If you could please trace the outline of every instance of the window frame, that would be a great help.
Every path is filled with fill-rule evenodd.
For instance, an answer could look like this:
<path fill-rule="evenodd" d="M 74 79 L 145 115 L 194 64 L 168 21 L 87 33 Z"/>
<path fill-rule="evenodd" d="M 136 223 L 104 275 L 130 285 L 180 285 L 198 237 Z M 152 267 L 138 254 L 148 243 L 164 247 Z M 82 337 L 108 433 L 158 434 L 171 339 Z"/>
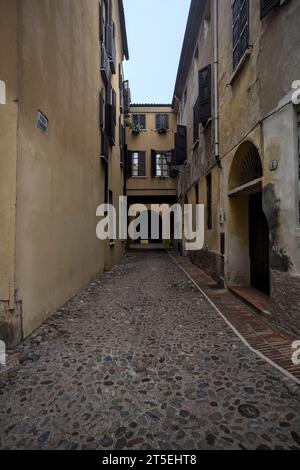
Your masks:
<path fill-rule="evenodd" d="M 233 49 L 232 53 L 233 65 L 233 72 L 235 72 L 238 68 L 249 48 L 250 24 L 250 19 L 249 0 L 235 0 L 232 5 L 232 33 Z M 245 9 L 246 17 L 245 25 L 241 25 L 242 17 L 241 18 L 242 9 L 245 4 L 246 10 Z M 246 41 L 244 46 L 242 38 L 244 33 L 246 34 Z M 238 40 L 235 36 L 235 30 L 238 26 L 238 32 L 237 34 Z M 237 59 L 236 60 L 235 53 L 238 49 Z M 236 9 L 236 4 L 238 6 Z"/>
<path fill-rule="evenodd" d="M 146 156 L 146 152 L 142 151 L 138 151 L 134 150 L 135 151 L 131 151 L 131 178 L 145 178 L 147 177 Z M 144 159 L 144 165 L 141 168 L 141 161 L 140 160 L 142 156 Z M 141 169 L 144 166 L 144 174 L 141 174 Z"/>
<path fill-rule="evenodd" d="M 155 154 L 155 167 L 156 177 L 159 178 L 170 178 L 170 166 L 167 161 L 167 159 L 166 152 L 162 151 L 156 151 Z M 160 160 L 160 165 L 159 167 L 158 157 Z M 159 170 L 161 174 L 158 174 L 158 168 Z M 165 159 L 164 163 L 163 159 Z"/>

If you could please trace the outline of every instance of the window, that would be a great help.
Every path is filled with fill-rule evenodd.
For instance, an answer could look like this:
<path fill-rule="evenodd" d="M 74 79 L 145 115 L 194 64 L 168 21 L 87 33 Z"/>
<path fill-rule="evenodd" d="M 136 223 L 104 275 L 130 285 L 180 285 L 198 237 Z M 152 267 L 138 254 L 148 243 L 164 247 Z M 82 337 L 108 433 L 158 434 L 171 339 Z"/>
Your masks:
<path fill-rule="evenodd" d="M 156 153 L 155 160 L 156 173 L 156 177 L 164 177 L 166 178 L 170 176 L 170 169 L 169 165 L 167 161 L 166 155 L 162 153 Z"/>
<path fill-rule="evenodd" d="M 280 6 L 281 4 L 281 0 L 260 0 L 261 12 L 261 19 L 262 19 L 266 16 L 275 8 Z"/>
<path fill-rule="evenodd" d="M 175 146 L 176 164 L 179 165 L 183 165 L 187 159 L 187 127 L 182 125 L 178 125 L 177 127 L 177 131 L 175 134 Z"/>
<path fill-rule="evenodd" d="M 135 126 L 139 126 L 143 128 L 144 129 L 146 129 L 146 115 L 144 114 L 133 114 L 133 118 L 132 118 L 134 127 Z"/>
<path fill-rule="evenodd" d="M 207 194 L 207 228 L 208 230 L 212 230 L 212 175 L 210 174 L 206 176 Z"/>
<path fill-rule="evenodd" d="M 198 113 L 198 122 L 205 124 L 209 118 L 211 118 L 212 113 L 211 104 L 211 65 L 208 65 L 199 71 L 199 90 Z"/>
<path fill-rule="evenodd" d="M 235 71 L 248 48 L 249 46 L 249 5 L 248 0 L 235 0 L 232 7 L 233 13 L 233 68 Z"/>
<path fill-rule="evenodd" d="M 194 144 L 199 141 L 199 97 L 198 97 L 193 109 L 193 142 Z"/>
<path fill-rule="evenodd" d="M 132 163 L 132 171 L 131 176 L 134 177 L 145 177 L 146 175 L 146 165 L 145 152 L 141 152 L 135 151 L 131 153 Z"/>
<path fill-rule="evenodd" d="M 187 102 L 187 87 L 184 92 L 184 96 L 183 103 L 185 106 Z"/>
<path fill-rule="evenodd" d="M 159 113 L 161 114 L 156 114 L 156 129 L 169 129 L 169 115 L 165 113 Z"/>

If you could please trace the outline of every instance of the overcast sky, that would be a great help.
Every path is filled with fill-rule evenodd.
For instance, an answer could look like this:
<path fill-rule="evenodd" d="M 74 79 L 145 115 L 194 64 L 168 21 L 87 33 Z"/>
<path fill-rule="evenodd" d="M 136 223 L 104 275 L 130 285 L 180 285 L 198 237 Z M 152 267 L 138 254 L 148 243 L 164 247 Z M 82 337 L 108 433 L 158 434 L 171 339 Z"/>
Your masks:
<path fill-rule="evenodd" d="M 190 0 L 124 0 L 130 59 L 125 65 L 125 76 L 130 82 L 132 97 L 132 102 L 137 103 L 147 102 L 168 103 L 172 102 L 173 93 L 187 19 L 190 4 Z"/>

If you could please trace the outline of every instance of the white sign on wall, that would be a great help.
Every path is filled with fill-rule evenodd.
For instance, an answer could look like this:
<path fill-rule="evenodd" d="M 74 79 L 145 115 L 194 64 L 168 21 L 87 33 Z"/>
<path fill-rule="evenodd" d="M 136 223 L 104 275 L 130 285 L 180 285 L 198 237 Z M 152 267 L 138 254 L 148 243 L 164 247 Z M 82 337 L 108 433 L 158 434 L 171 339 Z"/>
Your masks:
<path fill-rule="evenodd" d="M 4 81 L 0 80 L 0 105 L 5 105 L 6 103 L 6 86 Z"/>

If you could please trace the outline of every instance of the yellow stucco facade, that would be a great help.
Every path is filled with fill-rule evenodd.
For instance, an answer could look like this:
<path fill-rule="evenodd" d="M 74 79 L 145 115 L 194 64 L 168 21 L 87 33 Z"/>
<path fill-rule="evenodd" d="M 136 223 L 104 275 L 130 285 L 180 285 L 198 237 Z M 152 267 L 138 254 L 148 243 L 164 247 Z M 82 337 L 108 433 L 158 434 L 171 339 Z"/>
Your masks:
<path fill-rule="evenodd" d="M 104 84 L 100 71 L 101 50 L 99 35 L 99 0 L 63 0 L 0 0 L 0 79 L 6 83 L 7 105 L 0 105 L 0 215 L 1 219 L 0 244 L 0 335 L 10 343 L 15 343 L 27 336 L 46 318 L 87 284 L 96 274 L 119 260 L 125 250 L 120 240 L 111 247 L 96 238 L 96 209 L 104 200 L 104 167 L 101 157 L 101 137 L 99 125 L 99 93 Z M 124 189 L 124 169 L 120 162 L 119 131 L 120 103 L 118 65 L 123 63 L 124 50 L 122 41 L 119 2 L 112 2 L 112 18 L 116 25 L 115 34 L 117 72 L 110 80 L 117 96 L 116 143 L 109 151 L 109 188 L 117 202 Z M 48 119 L 48 130 L 44 133 L 37 125 L 38 110 Z"/>

